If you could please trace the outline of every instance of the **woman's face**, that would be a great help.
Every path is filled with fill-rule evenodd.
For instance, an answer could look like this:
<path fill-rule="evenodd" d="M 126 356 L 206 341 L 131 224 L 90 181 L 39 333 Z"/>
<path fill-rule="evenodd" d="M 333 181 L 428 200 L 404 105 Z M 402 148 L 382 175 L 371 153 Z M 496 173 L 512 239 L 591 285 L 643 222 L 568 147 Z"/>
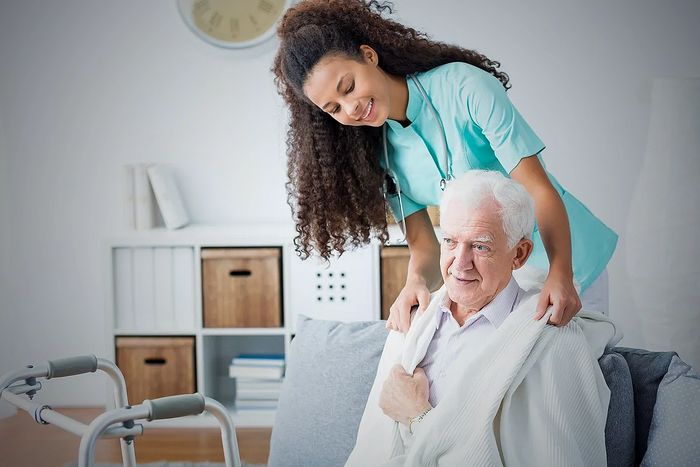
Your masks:
<path fill-rule="evenodd" d="M 363 60 L 358 60 L 339 55 L 326 55 L 311 70 L 303 87 L 304 94 L 317 106 L 343 125 L 358 126 L 364 125 L 378 127 L 382 125 L 389 116 L 392 103 L 390 93 L 391 80 L 379 67 L 376 51 L 364 45 L 360 48 Z"/>

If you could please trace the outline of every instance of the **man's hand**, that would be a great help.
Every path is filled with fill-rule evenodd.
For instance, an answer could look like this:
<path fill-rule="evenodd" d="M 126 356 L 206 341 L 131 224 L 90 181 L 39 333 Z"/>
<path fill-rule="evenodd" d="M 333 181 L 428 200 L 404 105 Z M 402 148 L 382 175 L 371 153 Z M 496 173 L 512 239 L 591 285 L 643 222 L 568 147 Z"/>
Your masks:
<path fill-rule="evenodd" d="M 430 302 L 430 292 L 425 281 L 414 281 L 406 284 L 395 301 L 390 308 L 390 314 L 387 320 L 386 328 L 390 330 L 396 330 L 405 333 L 409 330 L 410 324 L 410 314 L 413 306 L 419 305 L 419 311 L 424 311 L 428 306 Z"/>
<path fill-rule="evenodd" d="M 432 407 L 428 401 L 429 391 L 428 380 L 422 368 L 416 368 L 413 375 L 407 374 L 401 365 L 396 364 L 392 369 L 389 376 L 383 385 L 380 396 L 379 405 L 384 414 L 396 421 L 408 425 L 409 421 Z"/>
<path fill-rule="evenodd" d="M 558 326 L 566 326 L 580 309 L 582 305 L 571 278 L 550 272 L 541 291 L 536 313 L 534 318 L 538 320 L 542 318 L 551 304 L 553 308 L 552 314 L 549 319 L 548 323 Z"/>

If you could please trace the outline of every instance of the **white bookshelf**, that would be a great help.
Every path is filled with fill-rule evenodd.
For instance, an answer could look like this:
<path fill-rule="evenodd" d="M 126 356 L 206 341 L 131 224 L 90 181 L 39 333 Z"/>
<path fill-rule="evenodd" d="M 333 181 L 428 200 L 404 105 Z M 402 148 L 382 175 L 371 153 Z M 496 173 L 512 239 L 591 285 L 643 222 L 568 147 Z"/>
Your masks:
<path fill-rule="evenodd" d="M 378 320 L 380 313 L 379 244 L 373 244 L 325 264 L 311 259 L 303 262 L 296 256 L 292 242 L 295 234 L 292 225 L 255 224 L 222 227 L 208 226 L 190 226 L 174 231 L 162 229 L 127 232 L 108 240 L 105 246 L 105 268 L 110 286 L 106 299 L 107 317 L 107 337 L 112 353 L 116 336 L 193 336 L 195 343 L 196 390 L 219 401 L 230 409 L 236 425 L 242 427 L 273 426 L 274 410 L 235 410 L 233 380 L 228 377 L 228 361 L 238 353 L 289 353 L 289 346 L 295 330 L 295 321 L 300 314 L 318 318 L 348 321 Z M 203 326 L 201 253 L 203 248 L 252 248 L 273 247 L 281 248 L 282 326 L 278 328 L 207 328 Z M 164 426 L 216 426 L 214 419 L 206 416 L 158 422 Z M 392 238 L 399 238 L 398 229 L 391 229 Z M 110 401 L 112 396 L 109 390 L 105 400 Z"/>

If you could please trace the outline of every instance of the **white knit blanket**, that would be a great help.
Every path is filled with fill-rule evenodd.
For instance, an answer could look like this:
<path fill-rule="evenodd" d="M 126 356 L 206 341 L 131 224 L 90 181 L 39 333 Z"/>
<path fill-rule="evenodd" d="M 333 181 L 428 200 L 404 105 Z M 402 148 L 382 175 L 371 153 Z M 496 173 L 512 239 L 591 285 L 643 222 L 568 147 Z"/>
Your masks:
<path fill-rule="evenodd" d="M 529 291 L 480 351 L 470 354 L 467 347 L 450 367 L 447 377 L 450 390 L 416 427 L 412 436 L 405 427 L 383 414 L 378 405 L 381 388 L 393 366 L 399 362 L 410 374 L 423 359 L 435 331 L 434 315 L 445 294 L 444 287 L 434 295 L 428 310 L 415 316 L 407 335 L 392 331 L 387 339 L 378 369 L 360 425 L 356 445 L 345 465 L 350 466 L 398 465 L 407 466 L 605 466 L 606 458 L 604 431 L 610 394 L 597 361 L 607 345 L 613 345 L 620 339 L 612 322 L 601 315 L 582 312 L 566 326 L 561 328 L 546 325 L 549 313 L 539 321 L 533 320 L 539 294 Z"/>

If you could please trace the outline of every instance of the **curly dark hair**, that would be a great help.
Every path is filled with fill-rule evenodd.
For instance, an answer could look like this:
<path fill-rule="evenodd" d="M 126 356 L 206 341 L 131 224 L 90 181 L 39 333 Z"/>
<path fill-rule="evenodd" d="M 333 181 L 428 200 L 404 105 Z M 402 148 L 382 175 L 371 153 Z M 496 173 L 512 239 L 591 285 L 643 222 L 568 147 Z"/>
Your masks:
<path fill-rule="evenodd" d="M 382 189 L 385 173 L 379 163 L 382 135 L 381 128 L 365 126 L 344 126 L 318 108 L 304 95 L 302 87 L 313 67 L 328 54 L 343 55 L 361 62 L 360 45 L 367 44 L 380 56 L 382 70 L 389 74 L 399 76 L 422 72 L 450 62 L 466 62 L 493 74 L 509 90 L 508 74 L 497 70 L 500 64 L 475 51 L 430 40 L 426 34 L 383 17 L 384 13 L 392 13 L 392 4 L 375 0 L 305 0 L 288 9 L 277 30 L 280 43 L 272 68 L 277 88 L 289 108 L 291 118 L 287 136 L 288 178 L 286 189 L 296 228 L 295 249 L 302 259 L 308 258 L 314 249 L 326 261 L 335 252 L 341 254 L 348 248 L 365 245 L 374 237 L 386 242 L 388 238 L 386 212 Z"/>

